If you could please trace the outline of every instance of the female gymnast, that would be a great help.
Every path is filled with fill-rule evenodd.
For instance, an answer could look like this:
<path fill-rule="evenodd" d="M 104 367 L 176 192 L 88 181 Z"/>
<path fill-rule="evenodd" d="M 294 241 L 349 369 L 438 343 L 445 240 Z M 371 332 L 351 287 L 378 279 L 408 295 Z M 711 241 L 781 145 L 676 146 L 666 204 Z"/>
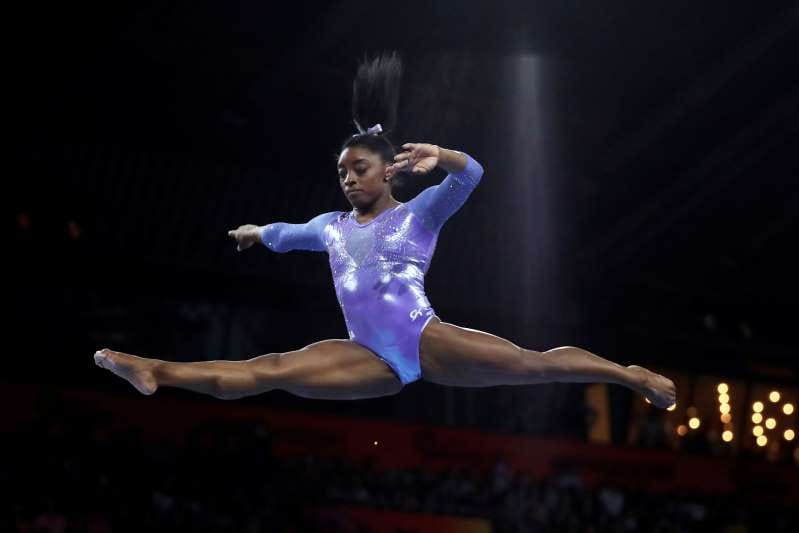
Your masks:
<path fill-rule="evenodd" d="M 671 380 L 637 365 L 623 366 L 576 347 L 564 346 L 541 352 L 524 348 L 492 334 L 440 321 L 424 293 L 424 281 L 443 223 L 461 207 L 482 178 L 483 167 L 467 154 L 431 144 L 406 142 L 398 155 L 383 131 L 395 123 L 402 64 L 394 53 L 360 64 L 353 86 L 353 119 L 359 132 L 345 141 L 338 159 L 339 185 L 353 209 L 347 212 L 335 211 L 318 215 L 305 224 L 273 223 L 262 226 L 247 224 L 229 232 L 240 252 L 259 242 L 278 254 L 295 250 L 327 251 L 338 300 L 345 318 L 350 339 L 322 340 L 295 351 L 266 354 L 242 361 L 171 362 L 102 349 L 94 354 L 95 363 L 127 380 L 143 394 L 152 394 L 161 386 L 179 387 L 225 399 L 235 399 L 276 389 L 313 399 L 362 399 L 396 394 L 408 383 L 421 379 L 448 386 L 482 387 L 563 382 L 600 382 L 620 384 L 644 395 L 655 406 L 665 408 L 675 403 L 675 386 Z M 399 172 L 419 177 L 437 167 L 449 173 L 441 184 L 429 187 L 404 204 L 392 196 L 392 182 Z"/>

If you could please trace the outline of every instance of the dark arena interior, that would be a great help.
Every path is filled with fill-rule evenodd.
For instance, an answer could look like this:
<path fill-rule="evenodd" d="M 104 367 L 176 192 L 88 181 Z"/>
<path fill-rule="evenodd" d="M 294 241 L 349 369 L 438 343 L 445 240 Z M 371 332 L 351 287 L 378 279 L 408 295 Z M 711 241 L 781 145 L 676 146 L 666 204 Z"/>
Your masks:
<path fill-rule="evenodd" d="M 8 7 L 11 170 L 5 178 L 12 308 L 1 388 L 0 530 L 20 533 L 215 532 L 589 533 L 788 532 L 799 524 L 799 358 L 794 338 L 799 260 L 799 7 L 796 1 L 517 1 L 139 2 L 16 3 Z M 350 202 L 384 188 L 345 196 L 342 143 L 353 135 L 353 80 L 360 63 L 394 50 L 402 62 L 396 122 L 387 137 L 403 154 L 402 143 L 424 143 L 442 166 L 392 182 L 395 201 L 406 203 L 448 177 L 458 150 L 474 158 L 484 170 L 478 185 L 442 227 L 424 290 L 441 321 L 501 337 L 559 368 L 504 384 L 461 386 L 424 379 L 430 365 L 444 354 L 456 361 L 451 376 L 479 376 L 466 359 L 479 352 L 487 368 L 500 368 L 502 355 L 429 334 L 420 355 L 423 375 L 395 392 L 348 400 L 315 397 L 314 380 L 330 374 L 365 387 L 366 377 L 335 364 L 337 353 L 325 355 L 318 371 L 301 373 L 302 347 L 330 338 L 364 356 L 341 312 L 367 312 L 340 305 L 327 254 L 300 249 L 281 254 L 260 245 L 239 252 L 229 232 L 248 224 L 304 224 L 323 212 L 356 213 Z M 205 362 L 209 377 L 220 388 L 215 368 L 247 368 L 248 359 L 294 361 L 250 376 L 272 382 L 262 392 L 234 398 L 166 385 L 146 396 L 121 378 L 121 363 L 92 356 L 101 348 L 170 363 Z M 677 403 L 659 409 L 641 393 L 610 379 L 579 379 L 566 354 L 585 358 L 587 349 L 621 373 L 638 364 L 674 382 Z M 287 386 L 295 371 L 309 388 Z"/>

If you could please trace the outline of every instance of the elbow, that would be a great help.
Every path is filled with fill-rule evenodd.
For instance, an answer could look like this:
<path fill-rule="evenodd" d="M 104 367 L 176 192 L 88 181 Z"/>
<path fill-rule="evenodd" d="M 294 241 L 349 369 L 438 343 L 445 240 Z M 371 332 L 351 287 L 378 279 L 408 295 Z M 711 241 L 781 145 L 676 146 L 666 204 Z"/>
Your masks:
<path fill-rule="evenodd" d="M 471 160 L 473 161 L 475 168 L 475 173 L 478 177 L 478 179 L 483 175 L 484 171 L 484 169 L 482 165 L 477 161 L 473 159 Z"/>
<path fill-rule="evenodd" d="M 277 224 L 269 224 L 264 227 L 261 233 L 261 242 L 270 250 L 277 253 L 283 253 L 288 251 L 281 241 L 280 229 Z"/>
<path fill-rule="evenodd" d="M 472 177 L 475 188 L 480 182 L 484 173 L 484 168 L 480 163 L 470 156 L 468 156 L 467 166 L 467 170 L 468 174 Z"/>

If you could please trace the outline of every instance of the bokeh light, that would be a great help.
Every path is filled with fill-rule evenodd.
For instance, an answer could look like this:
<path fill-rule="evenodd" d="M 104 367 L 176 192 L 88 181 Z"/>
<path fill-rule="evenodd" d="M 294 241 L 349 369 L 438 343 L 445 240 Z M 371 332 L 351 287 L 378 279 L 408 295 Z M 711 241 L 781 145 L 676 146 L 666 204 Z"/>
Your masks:
<path fill-rule="evenodd" d="M 730 412 L 730 405 L 725 403 L 719 406 L 719 410 L 722 414 L 726 414 Z"/>
<path fill-rule="evenodd" d="M 701 423 L 699 419 L 695 417 L 694 417 L 690 419 L 688 424 L 691 429 L 696 429 L 700 426 L 700 422 Z"/>
<path fill-rule="evenodd" d="M 667 408 L 667 411 L 674 411 L 676 409 L 677 405 L 676 403 Z"/>
<path fill-rule="evenodd" d="M 697 409 L 695 406 L 692 406 L 688 407 L 686 412 L 689 417 L 696 417 L 697 413 Z"/>
<path fill-rule="evenodd" d="M 795 437 L 795 433 L 793 429 L 788 429 L 784 431 L 783 435 L 784 439 L 788 441 L 792 441 Z"/>
<path fill-rule="evenodd" d="M 683 424 L 682 424 L 677 427 L 677 431 L 678 435 L 682 436 L 686 435 L 686 434 L 688 430 L 687 426 Z"/>
<path fill-rule="evenodd" d="M 724 394 L 728 393 L 728 386 L 727 384 L 722 382 L 718 384 L 717 389 L 718 393 L 720 394 Z"/>
<path fill-rule="evenodd" d="M 752 429 L 752 432 L 754 436 L 759 436 L 763 435 L 764 431 L 763 427 L 759 425 L 755 425 Z"/>
<path fill-rule="evenodd" d="M 721 415 L 720 420 L 725 424 L 727 424 L 731 422 L 731 416 L 729 413 L 725 413 Z"/>
<path fill-rule="evenodd" d="M 762 447 L 766 445 L 768 441 L 767 437 L 764 435 L 762 435 L 758 437 L 756 442 L 758 446 L 760 446 Z"/>
<path fill-rule="evenodd" d="M 779 392 L 775 390 L 776 391 L 771 391 L 769 394 L 769 400 L 773 403 L 777 403 L 780 399 L 781 396 Z"/>
<path fill-rule="evenodd" d="M 775 419 L 770 417 L 771 418 L 769 418 L 765 420 L 765 424 L 766 428 L 770 429 L 774 429 L 776 426 L 776 421 Z"/>
<path fill-rule="evenodd" d="M 789 403 L 785 403 L 787 404 L 784 404 L 782 409 L 784 414 L 789 415 L 793 413 L 794 412 L 794 408 L 793 404 Z"/>
<path fill-rule="evenodd" d="M 729 442 L 733 440 L 733 432 L 729 430 L 725 430 L 722 434 L 722 438 L 725 442 Z"/>
<path fill-rule="evenodd" d="M 761 401 L 757 401 L 753 403 L 752 410 L 757 413 L 762 412 L 764 408 L 764 404 Z"/>
<path fill-rule="evenodd" d="M 763 418 L 763 417 L 761 413 L 754 413 L 751 418 L 751 419 L 753 423 L 758 424 L 762 422 Z"/>
<path fill-rule="evenodd" d="M 730 395 L 722 393 L 724 394 L 720 394 L 718 398 L 719 403 L 724 404 L 730 403 L 729 402 L 729 396 Z"/>

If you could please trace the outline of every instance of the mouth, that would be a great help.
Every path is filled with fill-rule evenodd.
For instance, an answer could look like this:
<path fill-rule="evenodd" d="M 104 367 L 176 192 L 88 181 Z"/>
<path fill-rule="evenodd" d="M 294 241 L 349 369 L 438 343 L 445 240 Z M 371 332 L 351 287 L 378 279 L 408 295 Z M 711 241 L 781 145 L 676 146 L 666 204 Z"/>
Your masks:
<path fill-rule="evenodd" d="M 347 195 L 353 195 L 351 194 L 362 192 L 362 190 L 351 190 L 346 192 Z"/>

